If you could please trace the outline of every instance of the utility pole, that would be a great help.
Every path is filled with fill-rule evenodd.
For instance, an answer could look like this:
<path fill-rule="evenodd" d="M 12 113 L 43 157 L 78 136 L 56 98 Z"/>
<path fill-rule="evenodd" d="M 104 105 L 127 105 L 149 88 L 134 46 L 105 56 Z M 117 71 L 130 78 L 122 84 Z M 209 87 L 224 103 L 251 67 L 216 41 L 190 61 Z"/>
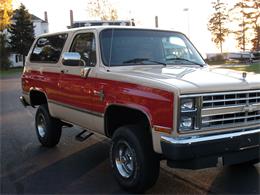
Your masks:
<path fill-rule="evenodd" d="M 158 20 L 158 16 L 155 16 L 155 27 L 158 28 L 159 27 L 158 22 L 159 24 Z"/>
<path fill-rule="evenodd" d="M 70 27 L 73 28 L 74 19 L 73 18 L 73 12 L 74 11 L 70 10 Z"/>
<path fill-rule="evenodd" d="M 189 8 L 184 8 L 183 11 L 186 12 L 187 12 L 187 31 L 189 38 L 190 36 L 190 18 L 189 14 L 190 16 L 189 12 Z"/>

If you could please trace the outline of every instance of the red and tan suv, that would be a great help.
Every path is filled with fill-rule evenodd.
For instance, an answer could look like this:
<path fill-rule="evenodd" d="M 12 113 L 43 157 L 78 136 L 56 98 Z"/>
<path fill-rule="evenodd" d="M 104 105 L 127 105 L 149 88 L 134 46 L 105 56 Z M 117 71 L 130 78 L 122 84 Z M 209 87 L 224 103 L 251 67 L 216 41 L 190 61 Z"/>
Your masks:
<path fill-rule="evenodd" d="M 195 169 L 215 166 L 220 158 L 225 165 L 249 162 L 254 163 L 259 162 L 260 106 L 260 75 L 237 72 L 221 69 L 213 69 L 206 65 L 201 56 L 186 36 L 181 33 L 167 30 L 147 29 L 128 27 L 107 27 L 103 26 L 74 29 L 59 33 L 42 35 L 36 39 L 28 55 L 22 78 L 22 86 L 23 94 L 20 98 L 23 104 L 38 107 L 35 119 L 35 129 L 42 146 L 53 147 L 59 142 L 63 126 L 77 125 L 89 131 L 101 134 L 112 139 L 110 154 L 110 160 L 113 172 L 117 180 L 122 187 L 133 192 L 141 192 L 149 188 L 156 182 L 159 173 L 160 159 L 166 159 L 169 166 L 182 168 Z M 86 139 L 81 134 L 77 138 Z"/>

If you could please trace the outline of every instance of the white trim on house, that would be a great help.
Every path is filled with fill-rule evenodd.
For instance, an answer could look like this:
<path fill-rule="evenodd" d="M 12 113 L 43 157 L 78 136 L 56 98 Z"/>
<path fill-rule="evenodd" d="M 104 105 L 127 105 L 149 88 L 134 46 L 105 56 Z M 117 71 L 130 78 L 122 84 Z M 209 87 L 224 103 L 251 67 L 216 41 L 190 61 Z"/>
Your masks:
<path fill-rule="evenodd" d="M 11 53 L 10 57 L 9 58 L 9 59 L 11 62 L 12 63 L 10 67 L 22 67 L 23 65 L 23 56 L 19 54 Z"/>

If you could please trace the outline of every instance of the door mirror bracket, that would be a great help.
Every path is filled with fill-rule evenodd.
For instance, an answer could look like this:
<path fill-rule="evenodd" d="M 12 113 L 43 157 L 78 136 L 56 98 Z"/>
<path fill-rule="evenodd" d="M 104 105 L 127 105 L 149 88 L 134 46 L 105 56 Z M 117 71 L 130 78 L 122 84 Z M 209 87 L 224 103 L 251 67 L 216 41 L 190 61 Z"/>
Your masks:
<path fill-rule="evenodd" d="M 82 68 L 80 72 L 80 76 L 83 78 L 87 78 L 91 70 L 91 67 L 86 67 Z"/>

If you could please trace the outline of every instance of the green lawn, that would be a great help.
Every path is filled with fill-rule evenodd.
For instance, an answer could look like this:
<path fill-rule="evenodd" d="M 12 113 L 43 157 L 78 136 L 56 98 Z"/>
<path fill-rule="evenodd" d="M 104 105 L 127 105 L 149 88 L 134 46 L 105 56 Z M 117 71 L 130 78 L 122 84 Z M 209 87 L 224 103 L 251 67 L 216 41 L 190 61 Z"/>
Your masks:
<path fill-rule="evenodd" d="M 18 74 L 21 74 L 23 70 L 23 68 L 11 68 L 7 70 L 1 70 L 0 68 L 0 78 L 3 78 L 11 76 Z"/>
<path fill-rule="evenodd" d="M 257 64 L 245 65 L 244 66 L 242 65 L 237 66 L 233 65 L 235 66 L 231 66 L 223 67 L 224 68 L 231 69 L 235 70 L 248 72 L 252 72 L 260 74 L 260 63 Z"/>

